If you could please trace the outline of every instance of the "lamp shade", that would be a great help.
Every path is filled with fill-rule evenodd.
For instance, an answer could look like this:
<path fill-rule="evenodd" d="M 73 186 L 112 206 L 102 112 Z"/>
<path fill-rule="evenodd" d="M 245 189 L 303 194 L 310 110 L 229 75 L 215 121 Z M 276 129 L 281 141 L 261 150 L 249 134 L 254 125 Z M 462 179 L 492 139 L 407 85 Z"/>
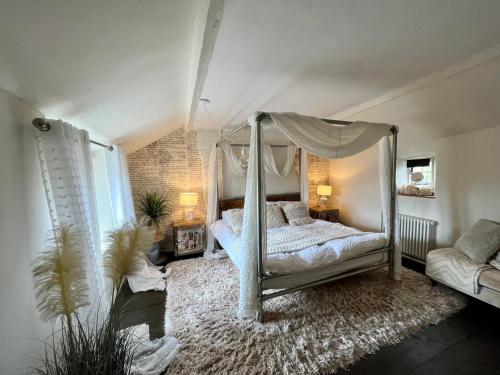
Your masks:
<path fill-rule="evenodd" d="M 198 197 L 197 193 L 191 192 L 187 192 L 185 193 L 180 193 L 180 205 L 183 206 L 196 206 L 198 203 Z"/>
<path fill-rule="evenodd" d="M 324 196 L 331 196 L 332 192 L 332 187 L 327 185 L 318 185 L 317 188 L 317 195 Z"/>

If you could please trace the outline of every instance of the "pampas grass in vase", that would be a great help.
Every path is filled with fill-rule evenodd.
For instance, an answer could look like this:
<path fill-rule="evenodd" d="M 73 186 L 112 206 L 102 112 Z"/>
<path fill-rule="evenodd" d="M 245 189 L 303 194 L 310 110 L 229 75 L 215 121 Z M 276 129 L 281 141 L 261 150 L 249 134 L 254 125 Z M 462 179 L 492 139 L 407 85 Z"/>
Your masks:
<path fill-rule="evenodd" d="M 125 375 L 130 374 L 132 359 L 138 347 L 128 330 L 119 330 L 119 316 L 123 301 L 118 297 L 127 277 L 135 274 L 140 270 L 144 253 L 150 248 L 154 235 L 141 224 L 126 224 L 108 235 L 109 246 L 104 259 L 106 274 L 112 281 L 113 289 L 109 311 L 104 319 L 82 319 L 80 309 L 89 305 L 89 291 L 86 276 L 85 260 L 80 251 L 80 234 L 75 228 L 68 226 L 58 226 L 49 241 L 47 249 L 34 260 L 32 270 L 38 310 L 42 319 L 46 321 L 59 321 L 61 328 L 53 331 L 51 344 L 47 343 L 40 368 L 32 370 L 34 373 L 46 375 L 80 374 Z"/>
<path fill-rule="evenodd" d="M 117 299 L 127 277 L 134 275 L 141 269 L 145 255 L 151 248 L 152 243 L 154 239 L 154 232 L 149 231 L 142 221 L 137 224 L 127 223 L 120 228 L 109 233 L 107 239 L 108 243 L 108 247 L 104 257 L 104 266 L 107 277 L 111 279 L 112 283 L 112 307 L 118 303 Z"/>
<path fill-rule="evenodd" d="M 42 320 L 47 321 L 63 317 L 65 321 L 65 326 L 68 330 L 70 343 L 73 337 L 73 318 L 79 308 L 89 305 L 85 263 L 82 254 L 78 251 L 79 233 L 68 226 L 61 226 L 56 228 L 48 242 L 48 247 L 33 263 L 33 276 L 37 306 Z"/>

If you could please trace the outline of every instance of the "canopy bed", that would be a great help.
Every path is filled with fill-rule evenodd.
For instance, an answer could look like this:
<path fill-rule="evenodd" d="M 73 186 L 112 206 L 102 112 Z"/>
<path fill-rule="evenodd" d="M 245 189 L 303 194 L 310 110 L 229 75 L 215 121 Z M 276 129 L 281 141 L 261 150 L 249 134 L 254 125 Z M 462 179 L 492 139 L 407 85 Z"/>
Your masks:
<path fill-rule="evenodd" d="M 315 118 L 292 113 L 270 113 L 256 112 L 245 125 L 251 128 L 246 182 L 245 199 L 217 199 L 217 145 L 212 146 L 209 161 L 208 208 L 207 220 L 210 228 L 207 248 L 213 249 L 214 235 L 240 270 L 239 316 L 263 321 L 263 302 L 272 298 L 356 274 L 388 266 L 390 278 L 400 279 L 400 266 L 401 258 L 395 235 L 396 199 L 395 171 L 396 165 L 398 128 L 392 125 L 375 123 L 341 121 Z M 277 206 L 284 210 L 301 209 L 298 201 L 307 202 L 307 180 L 306 153 L 328 158 L 342 158 L 356 154 L 376 144 L 379 141 L 380 180 L 384 233 L 367 233 L 335 223 L 330 223 L 319 220 L 307 221 L 274 226 L 269 223 L 268 210 L 275 210 Z M 271 196 L 266 196 L 265 173 L 286 173 L 291 167 L 290 156 L 281 172 L 269 162 L 269 150 L 265 151 L 268 146 L 263 144 L 263 130 L 273 126 L 280 130 L 292 143 L 290 154 L 298 147 L 301 153 L 300 174 L 300 193 Z M 219 217 L 236 208 L 242 208 L 239 231 L 231 231 Z M 227 143 L 220 142 L 218 146 L 228 154 Z"/>

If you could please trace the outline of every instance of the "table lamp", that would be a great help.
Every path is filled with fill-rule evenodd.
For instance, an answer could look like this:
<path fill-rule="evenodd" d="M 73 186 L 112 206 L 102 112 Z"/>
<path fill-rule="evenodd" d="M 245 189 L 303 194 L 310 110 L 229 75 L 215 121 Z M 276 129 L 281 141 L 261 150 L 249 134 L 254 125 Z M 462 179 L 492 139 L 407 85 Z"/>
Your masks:
<path fill-rule="evenodd" d="M 319 197 L 319 202 L 321 207 L 326 207 L 328 200 L 332 193 L 332 187 L 327 185 L 318 185 L 317 188 L 317 194 Z"/>
<path fill-rule="evenodd" d="M 194 218 L 194 208 L 197 206 L 198 202 L 198 197 L 197 193 L 191 192 L 187 192 L 183 193 L 180 193 L 180 204 L 185 210 L 185 219 L 188 221 L 192 221 Z"/>

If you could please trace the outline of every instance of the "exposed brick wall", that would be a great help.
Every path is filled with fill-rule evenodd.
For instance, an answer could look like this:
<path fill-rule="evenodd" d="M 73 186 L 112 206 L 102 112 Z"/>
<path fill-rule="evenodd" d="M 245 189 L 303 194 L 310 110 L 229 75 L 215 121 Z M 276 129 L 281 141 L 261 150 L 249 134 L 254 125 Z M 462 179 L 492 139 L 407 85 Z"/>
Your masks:
<path fill-rule="evenodd" d="M 204 202 L 203 185 L 203 171 L 202 160 L 198 146 L 197 131 L 185 131 L 182 127 L 166 136 L 127 156 L 133 199 L 136 208 L 139 197 L 147 191 L 154 191 L 164 195 L 172 208 L 172 214 L 164 220 L 164 229 L 168 235 L 169 244 L 171 244 L 172 229 L 171 224 L 173 220 L 179 220 L 183 218 L 183 212 L 179 202 L 179 193 L 184 192 L 198 192 L 198 201 L 197 216 L 206 217 L 206 206 Z M 141 216 L 140 212 L 136 209 L 137 216 Z"/>
<path fill-rule="evenodd" d="M 309 154 L 307 156 L 308 169 L 309 189 L 309 206 L 312 207 L 319 205 L 319 198 L 316 193 L 317 185 L 329 185 L 329 159 L 323 158 Z"/>
<path fill-rule="evenodd" d="M 173 220 L 179 220 L 183 218 L 183 213 L 179 203 L 179 193 L 188 191 L 198 193 L 199 204 L 197 210 L 197 216 L 204 218 L 206 214 L 206 205 L 205 198 L 206 194 L 208 158 L 211 146 L 218 138 L 218 132 L 209 130 L 187 131 L 183 128 L 179 128 L 166 136 L 154 142 L 135 152 L 128 155 L 128 165 L 135 208 L 141 194 L 147 191 L 154 191 L 164 195 L 167 199 L 172 208 L 172 213 L 164 222 L 164 229 L 167 234 L 167 243 L 170 248 L 172 241 L 172 233 L 171 224 Z M 318 206 L 318 198 L 316 194 L 316 185 L 321 184 L 328 184 L 329 174 L 329 160 L 308 154 L 309 196 L 309 206 Z M 136 208 L 136 213 L 139 218 L 140 214 Z"/>

